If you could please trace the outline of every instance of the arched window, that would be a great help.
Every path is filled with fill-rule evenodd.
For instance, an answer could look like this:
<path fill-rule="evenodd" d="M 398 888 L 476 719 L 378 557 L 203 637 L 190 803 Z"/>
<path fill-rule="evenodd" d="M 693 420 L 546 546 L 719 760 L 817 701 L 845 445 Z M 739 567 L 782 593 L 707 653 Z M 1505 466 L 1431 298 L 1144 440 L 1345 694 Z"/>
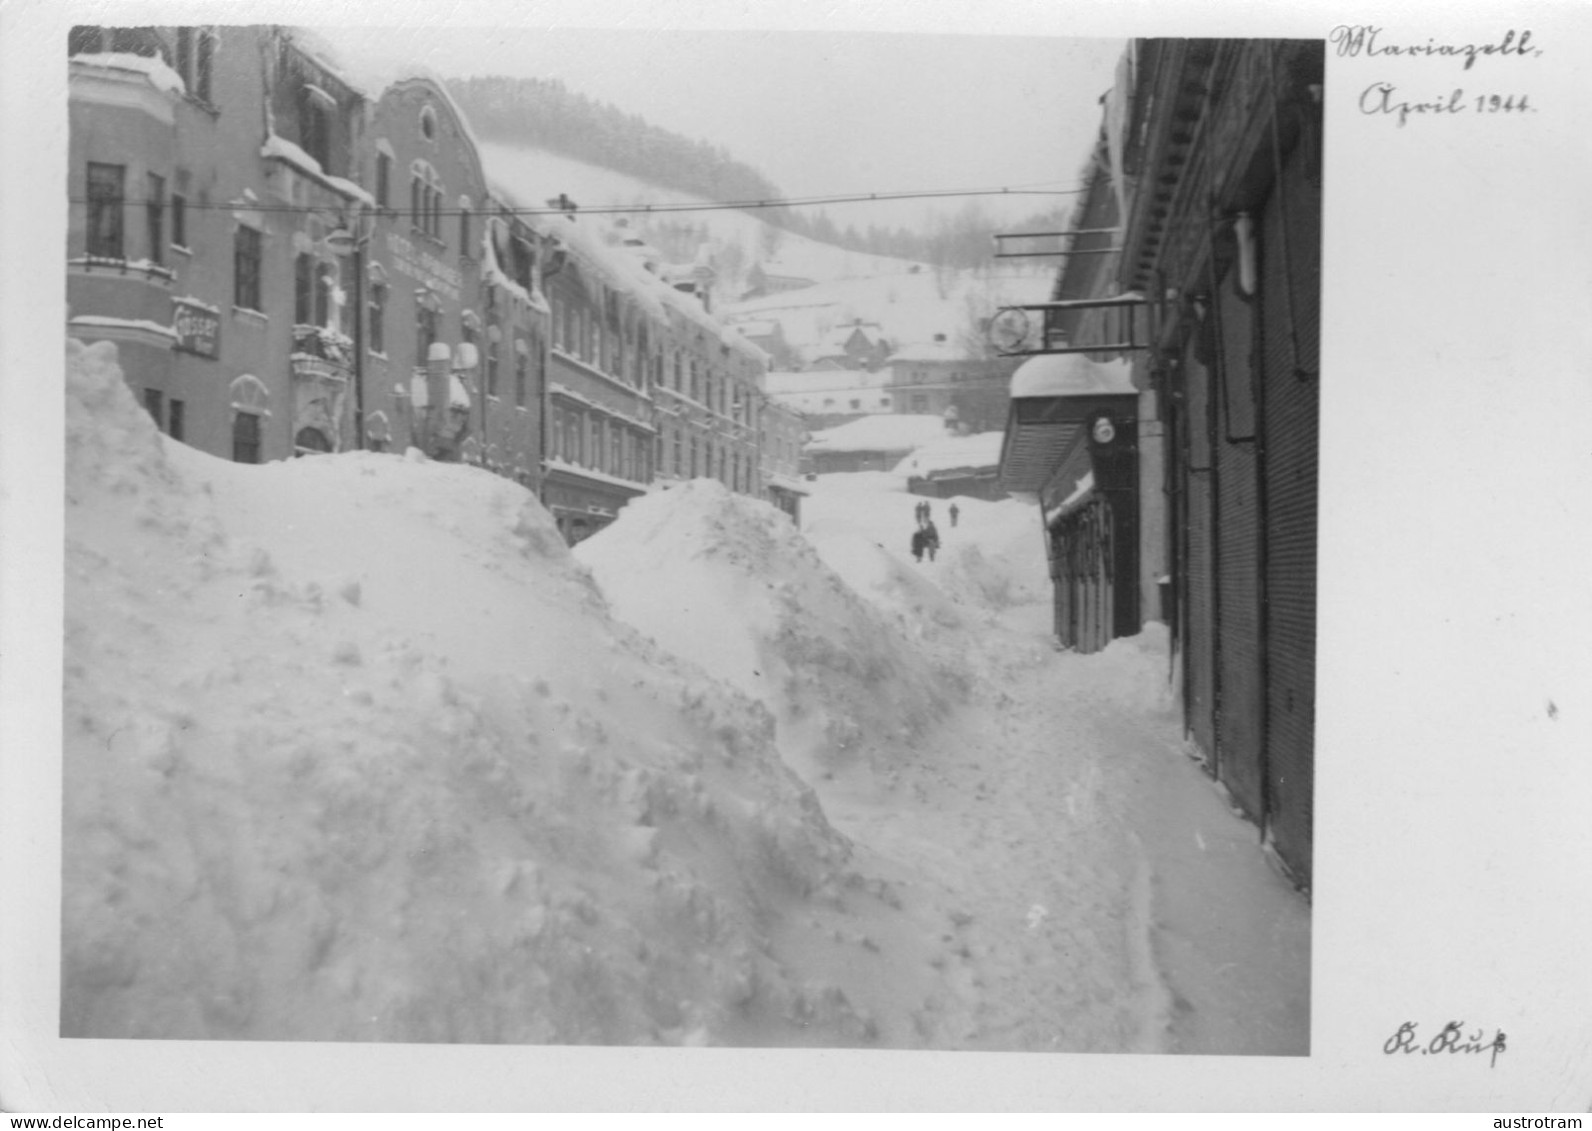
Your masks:
<path fill-rule="evenodd" d="M 261 433 L 260 415 L 244 412 L 236 412 L 233 418 L 233 461 L 242 463 L 256 464 L 260 462 Z"/>
<path fill-rule="evenodd" d="M 441 177 L 427 161 L 416 159 L 411 166 L 411 222 L 413 228 L 433 238 L 440 239 L 442 184 Z"/>
<path fill-rule="evenodd" d="M 333 450 L 330 438 L 318 428 L 306 426 L 300 429 L 295 436 L 295 457 L 307 454 L 329 453 Z"/>
<path fill-rule="evenodd" d="M 470 197 L 466 195 L 461 195 L 458 200 L 459 216 L 459 255 L 473 258 L 471 247 L 472 229 L 472 203 Z"/>

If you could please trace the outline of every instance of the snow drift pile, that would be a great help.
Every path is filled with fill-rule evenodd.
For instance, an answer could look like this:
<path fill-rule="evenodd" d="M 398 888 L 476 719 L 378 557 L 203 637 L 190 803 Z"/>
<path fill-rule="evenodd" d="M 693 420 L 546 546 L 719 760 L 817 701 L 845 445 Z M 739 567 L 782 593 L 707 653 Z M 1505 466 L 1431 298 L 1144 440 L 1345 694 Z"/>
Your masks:
<path fill-rule="evenodd" d="M 717 481 L 701 479 L 629 503 L 620 521 L 578 546 L 574 555 L 589 567 L 615 615 L 728 684 L 767 704 L 775 717 L 783 751 L 802 772 L 835 773 L 864 760 L 875 773 L 888 774 L 966 693 L 969 675 L 948 658 L 936 661 L 928 650 L 912 645 L 908 627 L 861 598 L 822 560 L 786 515 L 764 502 L 733 494 Z M 927 603 L 931 585 L 915 578 Z"/>
<path fill-rule="evenodd" d="M 110 344 L 68 348 L 62 1035 L 112 1037 L 761 1044 L 926 1043 L 933 1032 L 897 1031 L 903 1015 L 877 1016 L 866 1003 L 882 959 L 857 924 L 886 937 L 903 914 L 888 886 L 863 876 L 811 793 L 781 762 L 764 707 L 701 678 L 612 620 L 539 504 L 520 487 L 475 469 L 363 452 L 254 467 L 222 462 L 161 437 L 125 386 Z"/>

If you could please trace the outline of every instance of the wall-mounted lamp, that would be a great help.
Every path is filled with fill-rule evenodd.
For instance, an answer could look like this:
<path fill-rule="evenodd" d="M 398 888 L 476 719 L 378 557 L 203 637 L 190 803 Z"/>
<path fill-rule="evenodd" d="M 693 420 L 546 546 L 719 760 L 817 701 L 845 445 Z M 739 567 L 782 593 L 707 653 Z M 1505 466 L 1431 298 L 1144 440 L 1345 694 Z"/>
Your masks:
<path fill-rule="evenodd" d="M 1254 222 L 1248 213 L 1240 213 L 1234 223 L 1234 231 L 1238 247 L 1239 287 L 1244 296 L 1251 297 L 1256 293 L 1256 248 L 1254 232 Z"/>

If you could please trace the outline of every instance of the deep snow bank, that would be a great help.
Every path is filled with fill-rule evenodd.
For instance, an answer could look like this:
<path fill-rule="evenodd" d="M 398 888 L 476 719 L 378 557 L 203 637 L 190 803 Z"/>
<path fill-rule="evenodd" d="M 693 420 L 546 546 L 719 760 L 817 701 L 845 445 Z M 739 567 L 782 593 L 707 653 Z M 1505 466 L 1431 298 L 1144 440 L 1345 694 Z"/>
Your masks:
<path fill-rule="evenodd" d="M 911 628 L 866 602 L 827 565 L 786 515 L 766 503 L 735 494 L 716 481 L 701 479 L 630 502 L 613 525 L 577 546 L 575 556 L 588 566 L 617 615 L 705 671 L 767 704 L 777 720 L 782 750 L 805 771 L 831 772 L 863 763 L 887 775 L 967 691 L 967 673 L 911 643 Z M 919 595 L 927 604 L 935 601 L 925 584 Z"/>
<path fill-rule="evenodd" d="M 890 891 L 852 870 L 850 847 L 778 756 L 766 710 L 683 669 L 611 619 L 535 499 L 515 485 L 473 469 L 361 452 L 250 468 L 213 459 L 161 437 L 125 387 L 112 346 L 72 344 L 68 353 L 62 1026 L 64 1036 L 584 1042 L 843 1043 L 907 1039 L 853 1004 L 868 980 L 847 916 L 890 924 Z"/>

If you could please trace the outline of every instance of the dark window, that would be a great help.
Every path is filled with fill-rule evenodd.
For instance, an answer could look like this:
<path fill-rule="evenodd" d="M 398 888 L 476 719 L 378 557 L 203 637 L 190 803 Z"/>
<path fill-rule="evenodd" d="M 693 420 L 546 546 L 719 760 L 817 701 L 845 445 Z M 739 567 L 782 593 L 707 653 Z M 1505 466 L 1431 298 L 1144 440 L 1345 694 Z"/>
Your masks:
<path fill-rule="evenodd" d="M 87 174 L 87 255 L 118 259 L 123 258 L 123 215 L 125 166 L 89 162 Z"/>
<path fill-rule="evenodd" d="M 471 256 L 471 211 L 467 208 L 461 208 L 459 219 L 459 239 L 461 256 Z"/>
<path fill-rule="evenodd" d="M 438 313 L 424 306 L 417 306 L 417 365 L 426 365 L 429 359 L 429 348 L 438 338 Z"/>
<path fill-rule="evenodd" d="M 515 404 L 522 407 L 526 404 L 528 369 L 528 359 L 524 353 L 517 353 L 515 360 Z"/>
<path fill-rule="evenodd" d="M 528 292 L 532 289 L 534 258 L 534 253 L 530 244 L 523 239 L 515 238 L 513 242 L 513 270 L 515 281 Z"/>
<path fill-rule="evenodd" d="M 104 28 L 90 26 L 76 26 L 69 33 L 69 55 L 97 54 L 104 52 Z"/>
<path fill-rule="evenodd" d="M 262 310 L 261 297 L 261 277 L 262 235 L 259 230 L 241 224 L 235 232 L 235 305 L 241 308 L 257 311 Z"/>
<path fill-rule="evenodd" d="M 176 247 L 184 248 L 188 247 L 186 232 L 186 196 L 174 192 L 171 199 L 171 241 Z"/>
<path fill-rule="evenodd" d="M 342 293 L 342 300 L 339 310 L 339 331 L 351 339 L 354 333 L 354 317 L 356 310 L 354 300 L 356 281 L 354 258 L 350 256 L 339 260 L 338 287 Z"/>
<path fill-rule="evenodd" d="M 498 343 L 489 340 L 486 344 L 486 357 L 485 361 L 486 379 L 486 391 L 488 396 L 495 397 L 499 396 L 498 379 Z"/>
<path fill-rule="evenodd" d="M 168 408 L 168 433 L 172 438 L 180 441 L 184 439 L 184 419 L 185 401 L 178 399 L 171 399 Z"/>
<path fill-rule="evenodd" d="M 150 223 L 150 263 L 166 263 L 166 177 L 157 177 L 151 171 L 149 195 L 143 205 L 143 212 Z"/>
<path fill-rule="evenodd" d="M 323 172 L 332 173 L 329 166 L 330 146 L 330 124 L 327 109 L 309 86 L 299 88 L 298 103 L 300 145 L 306 153 L 320 164 Z"/>
<path fill-rule="evenodd" d="M 312 256 L 307 253 L 299 253 L 295 260 L 295 308 L 294 319 L 296 324 L 309 324 L 313 317 L 314 265 Z"/>
<path fill-rule="evenodd" d="M 191 92 L 194 78 L 194 29 L 190 27 L 178 27 L 176 34 L 176 52 L 175 69 Z"/>
<path fill-rule="evenodd" d="M 317 264 L 315 294 L 314 324 L 321 327 L 329 327 L 331 313 L 331 297 L 336 284 L 334 268 L 326 263 Z"/>
<path fill-rule="evenodd" d="M 159 390 L 145 387 L 144 392 L 144 406 L 156 424 L 157 428 L 164 428 L 165 424 L 163 409 L 163 393 Z"/>
<path fill-rule="evenodd" d="M 260 461 L 260 444 L 261 440 L 260 417 L 253 413 L 239 412 L 234 416 L 233 433 L 233 461 L 243 463 L 257 465 Z"/>
<path fill-rule="evenodd" d="M 375 353 L 385 353 L 384 319 L 388 287 L 381 283 L 375 283 L 371 285 L 369 304 L 369 348 Z"/>
<path fill-rule="evenodd" d="M 375 196 L 378 207 L 385 209 L 390 208 L 390 187 L 392 167 L 392 157 L 383 152 L 379 152 L 376 161 L 376 189 Z"/>
<path fill-rule="evenodd" d="M 330 441 L 325 434 L 318 429 L 304 426 L 295 436 L 295 457 L 310 453 L 328 453 L 333 450 Z"/>
<path fill-rule="evenodd" d="M 212 103 L 212 85 L 214 70 L 214 60 L 217 38 L 213 33 L 201 33 L 198 39 L 198 51 L 197 72 L 191 93 L 205 103 Z"/>
<path fill-rule="evenodd" d="M 152 57 L 164 55 L 163 45 L 153 27 L 112 28 L 111 52 Z"/>
<path fill-rule="evenodd" d="M 410 205 L 411 223 L 414 228 L 419 229 L 423 227 L 424 211 L 423 206 L 425 187 L 423 181 L 417 174 L 411 177 L 411 200 Z"/>

